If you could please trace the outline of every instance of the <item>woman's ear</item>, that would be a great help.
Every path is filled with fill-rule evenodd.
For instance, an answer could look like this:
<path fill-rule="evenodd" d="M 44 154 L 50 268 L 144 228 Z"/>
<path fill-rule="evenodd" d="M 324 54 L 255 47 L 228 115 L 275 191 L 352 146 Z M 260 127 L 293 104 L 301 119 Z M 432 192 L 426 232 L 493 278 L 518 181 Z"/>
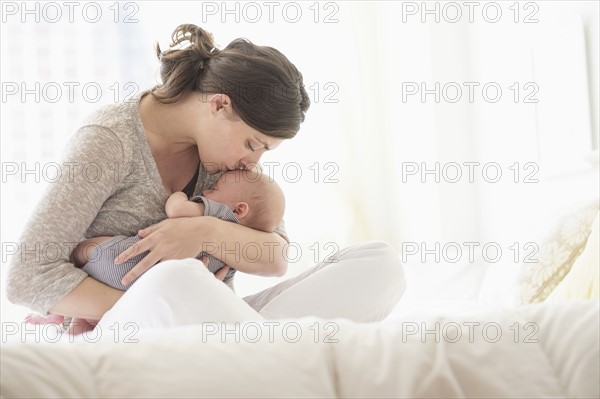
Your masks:
<path fill-rule="evenodd" d="M 222 110 L 220 109 L 225 109 L 228 114 L 231 109 L 231 101 L 230 97 L 225 94 L 221 93 L 218 93 L 210 95 L 209 100 L 209 106 L 212 112 L 216 112 Z"/>
<path fill-rule="evenodd" d="M 249 206 L 247 203 L 243 202 L 238 202 L 233 210 L 239 220 L 240 220 L 247 216 L 247 215 L 249 211 Z"/>

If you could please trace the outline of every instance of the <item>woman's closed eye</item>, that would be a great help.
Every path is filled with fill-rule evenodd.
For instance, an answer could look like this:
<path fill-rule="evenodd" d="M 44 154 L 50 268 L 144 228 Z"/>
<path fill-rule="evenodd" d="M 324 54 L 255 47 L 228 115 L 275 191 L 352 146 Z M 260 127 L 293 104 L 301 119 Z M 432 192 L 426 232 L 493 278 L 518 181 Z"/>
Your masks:
<path fill-rule="evenodd" d="M 252 146 L 249 140 L 248 140 L 246 144 L 246 147 L 252 151 L 253 153 L 255 150 Z"/>

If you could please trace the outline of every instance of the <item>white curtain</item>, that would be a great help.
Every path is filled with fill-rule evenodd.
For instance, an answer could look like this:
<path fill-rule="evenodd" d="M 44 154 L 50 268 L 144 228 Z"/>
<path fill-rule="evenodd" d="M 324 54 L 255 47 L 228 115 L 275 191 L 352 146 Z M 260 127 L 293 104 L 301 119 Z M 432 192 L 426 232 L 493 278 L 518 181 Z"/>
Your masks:
<path fill-rule="evenodd" d="M 406 2 L 282 2 L 274 10 L 271 23 L 264 3 L 256 3 L 263 13 L 259 20 L 248 2 L 148 2 L 120 3 L 118 23 L 114 23 L 112 3 L 98 3 L 107 17 L 95 24 L 81 20 L 37 23 L 29 16 L 25 22 L 9 14 L 2 26 L 2 67 L 3 93 L 1 127 L 3 173 L 2 192 L 2 242 L 16 242 L 22 227 L 52 176 L 43 176 L 43 166 L 60 160 L 60 152 L 82 118 L 101 104 L 114 102 L 156 83 L 158 67 L 153 48 L 156 41 L 167 47 L 172 30 L 180 23 L 195 23 L 212 32 L 221 48 L 236 37 L 247 37 L 257 44 L 274 46 L 288 56 L 302 72 L 313 104 L 298 136 L 263 158 L 274 178 L 281 184 L 287 196 L 286 224 L 294 244 L 288 278 L 343 247 L 360 240 L 380 239 L 388 241 L 400 251 L 404 242 L 458 242 L 511 235 L 514 222 L 527 216 L 527 210 L 511 213 L 530 192 L 517 185 L 495 185 L 479 182 L 437 183 L 421 169 L 463 162 L 500 162 L 505 169 L 514 162 L 537 161 L 539 128 L 535 121 L 535 105 L 489 104 L 481 101 L 435 102 L 430 94 L 423 103 L 419 94 L 406 96 L 407 86 L 431 89 L 436 83 L 463 82 L 500 82 L 508 97 L 510 81 L 533 81 L 529 41 L 537 33 L 554 28 L 549 15 L 569 13 L 584 16 L 581 28 L 587 37 L 586 52 L 570 56 L 569 68 L 585 65 L 586 79 L 576 81 L 589 90 L 589 98 L 569 99 L 566 103 L 589 105 L 587 114 L 574 104 L 565 108 L 564 119 L 586 117 L 597 136 L 598 120 L 597 3 L 540 2 L 539 24 L 528 26 L 513 24 L 508 3 L 502 3 L 505 17 L 500 24 L 459 22 L 421 22 L 421 14 L 406 16 Z M 63 97 L 58 102 L 35 101 L 33 96 L 7 95 L 16 87 L 54 83 L 63 88 Z M 277 279 L 240 276 L 237 286 L 241 295 L 275 283 Z M 104 94 L 97 103 L 84 99 L 82 89 L 85 84 L 98 85 Z M 295 23 L 281 14 L 288 3 L 288 17 L 299 7 L 303 16 Z M 77 83 L 74 102 L 66 99 L 68 81 Z M 21 173 L 21 163 L 31 170 L 38 162 L 39 172 L 11 174 L 15 165 Z M 17 311 L 2 298 L 3 316 Z M 7 255 L 3 247 L 1 278 L 5 278 Z M 407 167 L 419 167 L 417 175 L 407 174 Z M 127 14 L 133 21 L 123 22 Z M 589 130 L 580 136 L 591 137 Z"/>

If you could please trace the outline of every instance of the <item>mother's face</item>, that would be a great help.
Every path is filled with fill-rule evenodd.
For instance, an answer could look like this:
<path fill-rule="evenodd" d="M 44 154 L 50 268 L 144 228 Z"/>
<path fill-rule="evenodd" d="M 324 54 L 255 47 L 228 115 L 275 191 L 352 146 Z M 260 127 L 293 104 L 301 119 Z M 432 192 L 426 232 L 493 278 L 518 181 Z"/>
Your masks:
<path fill-rule="evenodd" d="M 202 125 L 202 131 L 199 135 L 198 148 L 200 159 L 206 170 L 211 174 L 242 168 L 248 169 L 257 164 L 264 153 L 277 147 L 284 140 L 267 136 L 249 126 L 240 118 L 234 114 L 229 97 L 221 94 L 216 94 L 208 100 L 209 112 L 204 114 Z"/>

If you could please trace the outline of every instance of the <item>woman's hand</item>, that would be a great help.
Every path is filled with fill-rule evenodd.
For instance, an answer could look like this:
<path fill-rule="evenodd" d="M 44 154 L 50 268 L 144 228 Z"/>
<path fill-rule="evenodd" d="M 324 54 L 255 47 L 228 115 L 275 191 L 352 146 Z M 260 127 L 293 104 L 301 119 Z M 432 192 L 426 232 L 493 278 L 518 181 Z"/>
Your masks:
<path fill-rule="evenodd" d="M 122 283 L 127 284 L 135 280 L 158 262 L 171 259 L 195 258 L 202 250 L 203 240 L 198 239 L 199 236 L 206 239 L 209 231 L 205 222 L 208 217 L 196 217 L 192 218 L 184 218 L 166 219 L 157 224 L 147 227 L 137 233 L 143 239 L 117 256 L 115 264 L 120 264 L 146 251 L 150 251 L 142 260 L 123 277 Z"/>
<path fill-rule="evenodd" d="M 252 229 L 242 225 L 222 220 L 209 216 L 167 219 L 159 223 L 139 231 L 140 241 L 119 255 L 114 261 L 117 265 L 149 250 L 149 253 L 121 279 L 123 284 L 129 284 L 157 263 L 166 260 L 173 259 L 196 258 L 200 252 L 204 252 L 215 257 L 240 272 L 264 276 L 282 276 L 287 271 L 287 242 L 276 233 L 268 233 Z M 241 250 L 250 244 L 254 247 L 259 247 L 258 253 Z"/>

